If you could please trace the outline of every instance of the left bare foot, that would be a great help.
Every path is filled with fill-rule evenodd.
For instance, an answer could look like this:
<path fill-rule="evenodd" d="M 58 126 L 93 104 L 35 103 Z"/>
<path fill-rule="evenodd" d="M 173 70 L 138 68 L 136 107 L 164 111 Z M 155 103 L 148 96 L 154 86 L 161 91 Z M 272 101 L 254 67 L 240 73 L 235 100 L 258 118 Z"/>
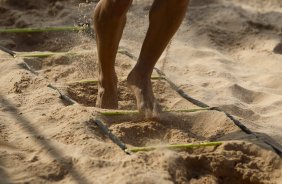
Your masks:
<path fill-rule="evenodd" d="M 99 78 L 101 78 L 98 85 L 98 94 L 96 103 L 96 107 L 102 108 L 105 109 L 118 109 L 118 105 L 117 86 L 117 76 L 115 74 L 109 75 L 111 77 L 110 80 L 111 81 L 103 82 L 104 81 L 102 77 Z"/>

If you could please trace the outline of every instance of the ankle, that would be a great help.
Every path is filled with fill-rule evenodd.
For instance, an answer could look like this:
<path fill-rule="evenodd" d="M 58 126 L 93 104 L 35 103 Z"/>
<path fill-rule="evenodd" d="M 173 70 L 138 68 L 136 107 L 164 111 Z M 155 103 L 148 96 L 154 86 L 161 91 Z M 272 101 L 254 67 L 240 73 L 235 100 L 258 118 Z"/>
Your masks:
<path fill-rule="evenodd" d="M 145 80 L 150 80 L 152 74 L 153 73 L 149 71 L 145 68 L 141 66 L 142 67 L 138 66 L 135 66 L 131 72 L 130 71 L 129 78 L 132 77 L 136 78 L 134 79 L 145 81 L 143 80 L 147 81 Z"/>
<path fill-rule="evenodd" d="M 108 77 L 104 77 L 105 75 L 100 75 L 98 81 L 99 87 L 101 87 L 107 89 L 113 89 L 117 88 L 117 82 L 118 80 L 116 74 L 112 74 L 110 75 L 106 75 Z"/>
<path fill-rule="evenodd" d="M 98 87 L 99 91 L 103 91 L 105 93 L 115 93 L 117 90 L 117 84 L 115 84 L 109 83 L 111 84 L 105 83 L 99 83 Z"/>

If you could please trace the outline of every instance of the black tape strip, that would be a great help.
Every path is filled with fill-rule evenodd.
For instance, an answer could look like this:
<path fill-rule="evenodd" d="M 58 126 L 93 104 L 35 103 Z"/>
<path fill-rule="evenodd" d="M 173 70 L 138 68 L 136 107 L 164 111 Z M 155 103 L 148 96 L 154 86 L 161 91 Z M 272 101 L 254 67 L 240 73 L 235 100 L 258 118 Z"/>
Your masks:
<path fill-rule="evenodd" d="M 16 58 L 17 56 L 17 54 L 13 51 L 0 45 L 0 50 L 1 50 L 7 53 L 13 57 Z M 24 62 L 20 65 L 25 68 L 31 72 L 36 75 L 38 75 L 38 72 L 37 72 L 25 62 Z"/>
<path fill-rule="evenodd" d="M 7 53 L 13 57 L 15 58 L 16 57 L 16 53 L 11 50 L 0 45 L 0 50 L 2 50 L 2 51 Z"/>
<path fill-rule="evenodd" d="M 20 65 L 28 70 L 35 75 L 36 75 L 40 74 L 37 72 L 30 66 L 25 62 L 24 62 L 21 64 Z"/>
<path fill-rule="evenodd" d="M 106 136 L 108 136 L 111 141 L 117 145 L 125 152 L 128 154 L 131 154 L 125 150 L 127 150 L 127 146 L 116 136 L 114 135 L 102 121 L 98 119 L 94 119 L 96 120 L 92 120 L 99 128 Z"/>
<path fill-rule="evenodd" d="M 47 87 L 51 88 L 51 89 L 55 90 L 60 94 L 60 98 L 65 101 L 69 103 L 71 105 L 77 104 L 77 102 L 69 97 L 65 95 L 56 87 L 51 84 L 50 83 Z"/>
<path fill-rule="evenodd" d="M 166 76 L 165 73 L 158 69 L 159 68 L 154 67 L 154 69 L 158 74 L 161 78 L 168 82 L 168 83 L 171 87 L 173 89 L 181 96 L 185 99 L 198 106 L 204 108 L 208 108 L 210 107 L 206 104 L 193 98 L 188 95 L 181 89 L 179 89 L 179 87 Z"/>

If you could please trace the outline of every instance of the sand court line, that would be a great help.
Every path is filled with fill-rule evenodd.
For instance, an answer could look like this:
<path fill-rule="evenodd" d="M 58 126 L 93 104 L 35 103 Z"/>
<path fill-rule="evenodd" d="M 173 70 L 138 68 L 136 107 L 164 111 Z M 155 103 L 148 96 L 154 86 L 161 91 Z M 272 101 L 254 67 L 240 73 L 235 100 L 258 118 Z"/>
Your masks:
<path fill-rule="evenodd" d="M 88 29 L 91 29 L 89 25 L 87 24 L 85 24 L 81 26 L 68 26 L 54 27 L 36 28 L 8 28 L 0 29 L 0 33 L 35 33 L 52 32 L 71 32 L 84 31 L 88 31 Z"/>
<path fill-rule="evenodd" d="M 84 79 L 77 81 L 66 82 L 68 83 L 66 84 L 73 84 L 77 83 L 82 84 L 87 83 L 98 84 L 98 80 L 97 79 L 93 79 L 89 78 L 91 79 Z M 151 80 L 155 81 L 158 80 L 162 80 L 163 78 L 159 76 L 153 76 L 152 75 Z M 125 78 L 122 78 L 118 80 L 122 81 L 124 81 L 127 79 Z"/>
<path fill-rule="evenodd" d="M 107 116 L 114 116 L 131 115 L 135 115 L 139 114 L 139 111 L 137 110 L 112 110 L 110 111 L 102 111 L 98 112 L 102 115 Z M 204 111 L 213 110 L 213 108 L 197 108 L 193 109 L 177 109 L 167 110 L 163 110 L 162 113 L 186 113 L 197 112 Z"/>
<path fill-rule="evenodd" d="M 211 107 L 208 105 L 198 100 L 191 97 L 187 94 L 181 89 L 172 81 L 167 77 L 165 73 L 160 70 L 156 67 L 154 67 L 154 69 L 158 74 L 160 78 L 165 80 L 170 86 L 173 90 L 177 92 L 180 96 L 193 104 L 203 108 L 212 108 L 209 110 L 215 110 L 219 112 L 223 112 L 230 120 L 244 132 L 248 134 L 254 135 L 256 138 L 260 139 L 260 137 L 254 133 L 242 123 L 233 116 L 230 114 L 219 108 Z M 72 105 L 78 103 L 66 95 L 65 95 L 56 87 L 50 84 L 47 86 L 55 90 L 60 94 L 60 98 L 66 101 Z M 265 139 L 261 139 L 263 142 L 272 147 L 277 154 L 282 157 L 282 148 L 279 147 L 273 144 L 269 141 Z M 123 54 L 127 56 L 135 61 L 137 60 L 137 57 L 132 54 L 125 49 L 119 49 L 118 53 Z M 37 75 L 38 73 L 31 68 L 28 64 L 24 62 L 25 67 L 34 74 Z M 12 57 L 13 55 L 13 51 L 6 50 L 4 47 L 3 51 L 9 53 Z M 38 53 L 33 56 L 38 57 Z M 45 55 L 44 55 L 44 57 L 50 57 Z M 56 53 L 59 54 L 63 54 L 61 53 Z"/>
<path fill-rule="evenodd" d="M 206 147 L 215 147 L 219 146 L 223 144 L 223 142 L 203 142 L 201 143 L 197 143 L 185 144 L 181 144 L 163 145 L 157 146 L 139 147 L 134 147 L 126 150 L 134 153 L 141 152 L 154 151 L 152 150 L 162 149 L 179 150 L 190 149 Z"/>

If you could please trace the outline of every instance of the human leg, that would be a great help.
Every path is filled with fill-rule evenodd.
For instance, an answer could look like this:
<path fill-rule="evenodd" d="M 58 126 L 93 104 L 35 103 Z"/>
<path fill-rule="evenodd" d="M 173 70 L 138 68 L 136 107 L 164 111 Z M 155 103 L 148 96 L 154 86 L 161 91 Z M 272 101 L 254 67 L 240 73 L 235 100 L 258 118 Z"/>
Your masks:
<path fill-rule="evenodd" d="M 152 90 L 152 86 L 150 78 L 153 71 L 154 66 L 166 47 L 173 36 L 178 29 L 185 15 L 189 1 L 190 0 L 155 0 L 150 11 L 150 17 L 149 15 L 150 23 L 149 28 L 141 50 L 141 52 L 137 63 L 131 72 L 128 77 L 128 84 L 131 89 L 134 93 L 136 97 L 138 110 L 143 113 L 146 118 L 151 118 L 158 117 L 160 110 L 158 103 L 155 98 Z"/>
<path fill-rule="evenodd" d="M 98 77 L 98 95 L 97 99 L 96 106 L 101 108 L 114 109 L 118 108 L 117 89 L 117 78 L 114 66 L 119 43 L 121 38 L 126 21 L 126 14 L 133 0 L 101 0 L 95 9 L 94 14 L 94 28 L 97 36 L 96 37 L 98 53 L 99 76 Z"/>

